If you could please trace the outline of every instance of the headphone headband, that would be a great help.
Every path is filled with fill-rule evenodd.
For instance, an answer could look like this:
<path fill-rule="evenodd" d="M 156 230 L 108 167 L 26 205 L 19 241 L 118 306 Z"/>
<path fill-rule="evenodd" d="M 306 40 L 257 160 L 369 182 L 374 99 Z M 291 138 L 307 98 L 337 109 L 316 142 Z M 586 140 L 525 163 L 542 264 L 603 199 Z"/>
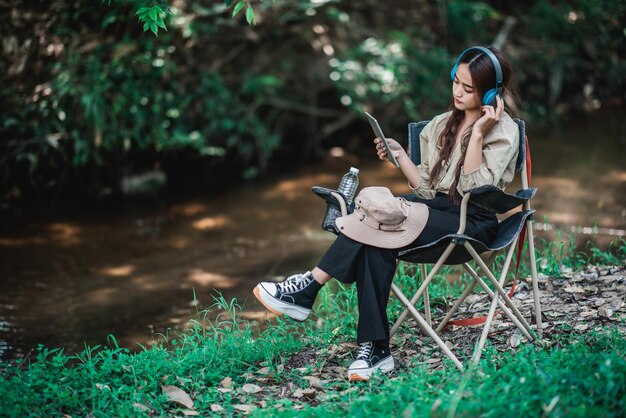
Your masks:
<path fill-rule="evenodd" d="M 485 98 L 483 100 L 484 104 L 490 104 L 493 99 L 495 99 L 495 96 L 501 94 L 503 90 L 503 79 L 501 67 L 499 62 L 495 55 L 488 48 L 480 46 L 474 46 L 464 50 L 459 56 L 454 66 L 451 71 L 450 75 L 452 80 L 454 80 L 455 75 L 461 60 L 465 53 L 471 50 L 478 50 L 482 52 L 487 55 L 492 62 L 494 67 L 496 79 L 496 84 L 495 89 L 490 90 L 485 94 Z M 494 94 L 491 90 L 495 90 Z"/>

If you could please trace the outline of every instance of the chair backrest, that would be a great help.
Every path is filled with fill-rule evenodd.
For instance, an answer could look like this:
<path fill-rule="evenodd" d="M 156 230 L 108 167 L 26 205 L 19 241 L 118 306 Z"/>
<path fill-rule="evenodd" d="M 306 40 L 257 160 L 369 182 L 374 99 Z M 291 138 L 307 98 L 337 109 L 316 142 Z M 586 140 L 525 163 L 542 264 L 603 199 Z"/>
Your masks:
<path fill-rule="evenodd" d="M 413 163 L 417 165 L 421 164 L 420 143 L 419 137 L 424 127 L 431 121 L 426 120 L 424 121 L 408 123 L 408 154 Z M 525 139 L 526 135 L 525 121 L 515 118 L 513 120 L 517 123 L 520 135 L 518 158 L 516 162 L 516 172 L 521 172 L 524 166 L 526 159 L 526 143 Z"/>

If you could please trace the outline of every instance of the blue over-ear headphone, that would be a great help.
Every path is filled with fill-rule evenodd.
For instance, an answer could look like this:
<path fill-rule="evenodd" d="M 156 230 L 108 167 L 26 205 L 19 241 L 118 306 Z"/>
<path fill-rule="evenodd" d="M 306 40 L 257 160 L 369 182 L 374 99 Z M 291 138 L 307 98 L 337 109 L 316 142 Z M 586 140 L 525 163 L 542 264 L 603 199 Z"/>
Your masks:
<path fill-rule="evenodd" d="M 496 84 L 495 88 L 489 89 L 484 95 L 481 102 L 485 105 L 491 105 L 495 106 L 495 102 L 496 96 L 501 96 L 503 89 L 503 80 L 501 67 L 498 60 L 492 51 L 484 47 L 475 46 L 465 49 L 460 55 L 450 73 L 452 80 L 454 80 L 456 72 L 462 58 L 467 51 L 473 50 L 479 50 L 485 53 L 491 60 L 494 66 L 496 78 Z"/>

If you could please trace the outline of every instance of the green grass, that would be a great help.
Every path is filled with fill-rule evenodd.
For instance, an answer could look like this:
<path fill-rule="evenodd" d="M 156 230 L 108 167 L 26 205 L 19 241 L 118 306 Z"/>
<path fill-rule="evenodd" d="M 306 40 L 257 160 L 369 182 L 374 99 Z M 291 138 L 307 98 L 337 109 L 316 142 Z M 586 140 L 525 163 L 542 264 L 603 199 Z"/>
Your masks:
<path fill-rule="evenodd" d="M 262 328 L 238 317 L 240 310 L 236 302 L 217 297 L 211 311 L 201 311 L 186 331 L 158 336 L 156 345 L 137 353 L 119 347 L 112 335 L 105 346 L 87 347 L 78 355 L 69 355 L 58 349 L 38 348 L 35 355 L 20 362 L 0 364 L 0 416 L 36 416 L 182 416 L 186 408 L 168 400 L 162 390 L 163 385 L 177 386 L 191 396 L 200 415 L 240 415 L 233 405 L 265 403 L 265 407 L 252 411 L 251 416 L 321 416 L 325 415 L 470 417 L 483 416 L 617 417 L 626 415 L 626 343 L 623 336 L 624 323 L 612 328 L 597 329 L 582 336 L 565 327 L 544 347 L 537 344 L 523 344 L 514 350 L 500 352 L 488 345 L 481 361 L 474 369 L 461 373 L 449 362 L 440 370 L 433 370 L 409 358 L 401 358 L 402 365 L 392 378 L 376 377 L 366 383 L 352 384 L 340 379 L 326 382 L 314 405 L 281 396 L 250 377 L 264 366 L 274 388 L 294 383 L 303 388 L 308 387 L 301 371 L 284 366 L 290 357 L 303 350 L 320 352 L 310 370 L 319 369 L 328 359 L 328 347 L 355 340 L 356 294 L 353 287 L 337 284 L 323 289 L 311 319 L 302 324 L 277 319 Z M 596 259 L 611 264 L 624 264 L 626 245 L 622 239 L 607 252 L 591 250 L 588 256 L 572 257 L 563 249 L 560 260 L 555 260 L 554 248 L 544 247 L 540 256 L 550 257 L 549 268 L 558 269 L 566 258 L 571 267 L 580 268 Z M 437 279 L 429 289 L 433 299 L 444 299 L 460 293 L 464 280 L 451 287 L 442 279 Z M 402 264 L 397 279 L 407 286 L 417 287 L 414 266 Z M 250 381 L 266 388 L 259 394 L 246 393 L 241 387 Z M 233 380 L 232 392 L 219 392 L 220 383 L 227 376 Z M 402 308 L 393 297 L 389 309 L 392 319 Z M 223 412 L 212 412 L 211 405 L 221 405 Z M 426 346 L 432 343 L 428 338 L 419 336 Z"/>
<path fill-rule="evenodd" d="M 622 416 L 626 410 L 624 398 L 626 394 L 626 342 L 617 332 L 603 331 L 585 336 L 569 337 L 560 342 L 558 347 L 548 350 L 529 345 L 510 355 L 488 354 L 484 357 L 496 360 L 483 360 L 479 366 L 463 375 L 452 367 L 438 371 L 431 371 L 419 366 L 392 379 L 377 378 L 358 386 L 357 390 L 346 394 L 349 384 L 336 385 L 335 397 L 315 408 L 308 408 L 302 411 L 258 411 L 257 416 L 322 416 L 329 414 L 364 416 L 497 416 L 536 416 L 601 417 Z M 276 405 L 284 403 L 279 400 Z"/>

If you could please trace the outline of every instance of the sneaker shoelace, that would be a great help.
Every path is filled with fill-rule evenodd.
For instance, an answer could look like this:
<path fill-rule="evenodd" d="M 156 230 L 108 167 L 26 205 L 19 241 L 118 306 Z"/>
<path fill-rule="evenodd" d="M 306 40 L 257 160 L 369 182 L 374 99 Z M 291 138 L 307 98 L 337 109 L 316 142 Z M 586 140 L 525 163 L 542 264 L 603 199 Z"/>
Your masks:
<path fill-rule="evenodd" d="M 310 283 L 313 278 L 311 274 L 307 272 L 303 274 L 296 274 L 289 277 L 284 281 L 282 283 L 278 283 L 278 286 L 282 294 L 283 293 L 293 293 L 301 290 L 306 287 Z"/>
<path fill-rule="evenodd" d="M 373 346 L 372 342 L 367 342 L 359 344 L 356 360 L 369 360 L 370 357 L 373 349 Z"/>

